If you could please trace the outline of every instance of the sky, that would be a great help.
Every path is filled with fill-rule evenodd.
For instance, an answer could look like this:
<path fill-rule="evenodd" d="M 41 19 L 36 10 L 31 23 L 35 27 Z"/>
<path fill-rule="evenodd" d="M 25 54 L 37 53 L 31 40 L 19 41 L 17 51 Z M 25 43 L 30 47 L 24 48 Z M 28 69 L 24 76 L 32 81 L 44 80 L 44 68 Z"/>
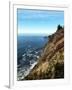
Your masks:
<path fill-rule="evenodd" d="M 18 35 L 48 35 L 54 33 L 57 29 L 57 27 L 59 24 L 63 26 L 64 24 L 64 11 L 60 11 L 50 10 L 37 10 L 23 9 L 19 9 L 18 7 L 17 12 L 17 23 Z"/>

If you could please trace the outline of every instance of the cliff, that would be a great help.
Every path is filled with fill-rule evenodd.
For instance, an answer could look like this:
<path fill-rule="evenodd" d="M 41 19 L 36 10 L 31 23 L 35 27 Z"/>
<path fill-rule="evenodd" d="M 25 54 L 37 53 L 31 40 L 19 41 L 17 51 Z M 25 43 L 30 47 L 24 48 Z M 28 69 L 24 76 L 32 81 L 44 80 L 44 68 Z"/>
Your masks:
<path fill-rule="evenodd" d="M 42 54 L 41 55 L 41 56 L 38 61 L 38 62 L 28 75 L 23 79 L 27 80 L 31 80 L 42 79 L 51 79 L 60 78 L 64 78 L 64 28 L 58 28 L 56 32 L 53 34 L 49 36 L 48 35 L 48 39 L 49 39 L 47 44 L 45 46 Z"/>

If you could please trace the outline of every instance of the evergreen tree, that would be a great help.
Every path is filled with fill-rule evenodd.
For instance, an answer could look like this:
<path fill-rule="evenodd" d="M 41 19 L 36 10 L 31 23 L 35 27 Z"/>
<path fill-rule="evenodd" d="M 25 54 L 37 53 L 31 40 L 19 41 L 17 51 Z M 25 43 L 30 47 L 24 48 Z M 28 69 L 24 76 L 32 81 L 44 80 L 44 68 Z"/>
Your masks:
<path fill-rule="evenodd" d="M 59 24 L 57 28 L 57 30 L 63 29 L 61 28 L 63 27 Z"/>

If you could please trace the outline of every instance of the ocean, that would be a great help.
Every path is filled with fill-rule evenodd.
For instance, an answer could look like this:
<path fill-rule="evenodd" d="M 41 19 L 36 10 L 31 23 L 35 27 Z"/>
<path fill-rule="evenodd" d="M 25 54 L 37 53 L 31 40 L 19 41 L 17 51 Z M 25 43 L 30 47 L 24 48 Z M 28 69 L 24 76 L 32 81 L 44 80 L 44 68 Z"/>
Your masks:
<path fill-rule="evenodd" d="M 17 38 L 17 80 L 19 81 L 23 79 L 24 79 L 24 78 L 31 70 L 37 63 L 38 61 L 39 56 L 40 58 L 42 51 L 43 53 L 43 49 L 45 45 L 48 41 L 48 36 L 46 39 L 46 36 L 28 36 L 18 35 Z"/>

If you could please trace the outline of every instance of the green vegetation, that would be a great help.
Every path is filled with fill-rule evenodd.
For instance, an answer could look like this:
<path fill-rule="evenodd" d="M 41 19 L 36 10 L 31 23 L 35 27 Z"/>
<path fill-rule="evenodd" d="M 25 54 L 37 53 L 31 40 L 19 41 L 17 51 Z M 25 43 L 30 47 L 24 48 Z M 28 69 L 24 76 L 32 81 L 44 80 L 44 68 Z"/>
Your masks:
<path fill-rule="evenodd" d="M 49 79 L 60 78 L 64 78 L 64 28 L 61 27 L 63 26 L 58 25 L 57 30 L 55 33 L 49 36 L 49 41 L 44 48 L 44 52 L 43 52 L 41 57 L 39 58 L 39 62 L 38 63 L 33 69 L 28 76 L 25 77 L 26 80 L 30 80 L 43 79 Z"/>

